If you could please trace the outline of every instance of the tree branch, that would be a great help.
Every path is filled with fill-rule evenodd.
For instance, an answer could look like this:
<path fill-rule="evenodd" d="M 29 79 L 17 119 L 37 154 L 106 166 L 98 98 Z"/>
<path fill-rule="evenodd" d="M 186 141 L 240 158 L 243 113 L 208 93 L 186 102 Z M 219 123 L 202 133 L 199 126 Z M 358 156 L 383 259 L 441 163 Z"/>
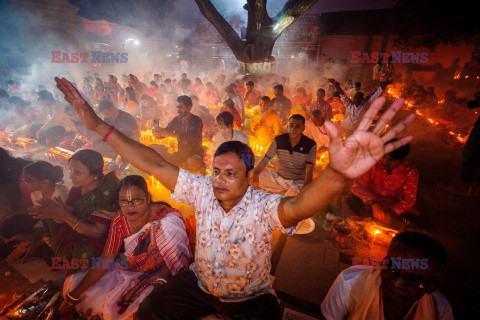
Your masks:
<path fill-rule="evenodd" d="M 233 28 L 223 17 L 217 10 L 210 0 L 195 0 L 203 16 L 215 27 L 222 37 L 228 46 L 231 48 L 237 59 L 240 58 L 236 55 L 243 53 L 244 44 L 237 33 Z"/>
<path fill-rule="evenodd" d="M 277 39 L 284 30 L 297 18 L 307 10 L 319 0 L 288 0 L 282 9 L 273 19 L 274 23 L 273 30 L 274 39 Z"/>

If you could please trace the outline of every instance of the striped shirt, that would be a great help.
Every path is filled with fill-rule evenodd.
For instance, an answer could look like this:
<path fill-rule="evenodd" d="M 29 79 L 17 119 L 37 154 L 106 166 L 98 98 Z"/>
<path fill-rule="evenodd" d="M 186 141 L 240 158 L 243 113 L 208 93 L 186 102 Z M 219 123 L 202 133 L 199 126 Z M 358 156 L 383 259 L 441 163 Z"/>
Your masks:
<path fill-rule="evenodd" d="M 278 160 L 278 172 L 281 177 L 287 180 L 304 180 L 306 172 L 306 165 L 310 164 L 314 165 L 316 161 L 316 151 L 317 147 L 315 141 L 302 134 L 300 141 L 296 146 L 292 147 L 290 140 L 289 134 L 285 133 L 276 137 L 275 138 L 265 155 L 266 158 L 270 160 L 277 154 Z"/>

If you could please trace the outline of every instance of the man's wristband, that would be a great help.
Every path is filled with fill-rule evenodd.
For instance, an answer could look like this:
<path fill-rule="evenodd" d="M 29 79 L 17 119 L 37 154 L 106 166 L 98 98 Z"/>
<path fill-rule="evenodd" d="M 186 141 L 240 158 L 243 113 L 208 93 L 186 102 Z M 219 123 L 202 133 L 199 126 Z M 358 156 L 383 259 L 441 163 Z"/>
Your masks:
<path fill-rule="evenodd" d="M 114 126 L 110 126 L 109 130 L 107 132 L 102 140 L 103 141 L 105 142 L 108 137 L 113 131 L 115 128 Z"/>

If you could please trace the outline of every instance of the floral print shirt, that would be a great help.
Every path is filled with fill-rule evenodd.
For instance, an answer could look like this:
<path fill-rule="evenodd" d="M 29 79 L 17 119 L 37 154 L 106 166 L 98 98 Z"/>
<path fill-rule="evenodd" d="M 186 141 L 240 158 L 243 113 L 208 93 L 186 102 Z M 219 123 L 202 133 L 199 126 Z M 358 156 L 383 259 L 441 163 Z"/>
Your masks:
<path fill-rule="evenodd" d="M 199 288 L 217 297 L 224 302 L 233 302 L 247 300 L 267 293 L 276 294 L 272 288 L 273 278 L 270 274 L 271 266 L 271 246 L 272 232 L 278 230 L 292 236 L 295 232 L 297 227 L 284 228 L 280 222 L 278 215 L 278 206 L 283 196 L 256 190 L 249 186 L 242 200 L 233 208 L 226 213 L 214 195 L 212 186 L 211 177 L 191 174 L 181 168 L 172 198 L 173 201 L 185 203 L 195 209 L 196 227 L 196 239 L 195 262 L 189 267 L 197 275 Z"/>

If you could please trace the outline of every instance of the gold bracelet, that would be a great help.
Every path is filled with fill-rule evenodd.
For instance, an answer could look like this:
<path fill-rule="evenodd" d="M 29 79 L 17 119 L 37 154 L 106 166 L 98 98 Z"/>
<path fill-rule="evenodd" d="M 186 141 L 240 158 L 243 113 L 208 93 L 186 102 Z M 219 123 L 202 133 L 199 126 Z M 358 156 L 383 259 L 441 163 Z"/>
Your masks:
<path fill-rule="evenodd" d="M 79 301 L 80 299 L 79 298 L 75 298 L 69 293 L 67 293 L 65 297 L 66 298 L 65 301 L 66 302 L 71 305 L 76 305 Z"/>
<path fill-rule="evenodd" d="M 73 228 L 73 231 L 75 231 L 75 230 L 80 223 L 82 221 L 78 221 L 80 222 L 77 222 Z"/>

